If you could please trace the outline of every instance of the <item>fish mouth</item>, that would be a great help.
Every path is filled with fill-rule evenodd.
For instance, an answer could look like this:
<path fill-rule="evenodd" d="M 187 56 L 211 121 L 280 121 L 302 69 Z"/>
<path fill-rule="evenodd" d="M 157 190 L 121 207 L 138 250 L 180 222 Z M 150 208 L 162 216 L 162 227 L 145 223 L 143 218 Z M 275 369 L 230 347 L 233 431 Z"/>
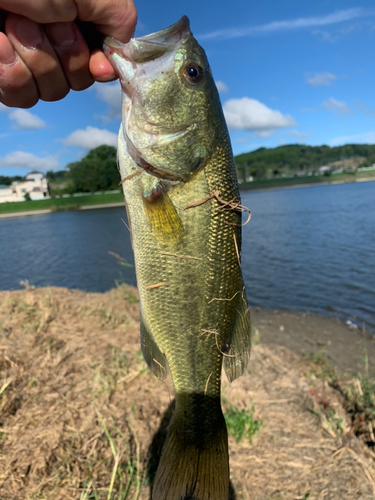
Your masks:
<path fill-rule="evenodd" d="M 176 44 L 187 38 L 191 35 L 189 18 L 183 15 L 179 21 L 164 29 L 144 36 L 131 39 L 128 43 L 124 44 L 111 37 L 104 38 L 104 51 L 110 58 L 116 54 L 136 64 L 151 61 L 159 58 L 174 48 Z"/>

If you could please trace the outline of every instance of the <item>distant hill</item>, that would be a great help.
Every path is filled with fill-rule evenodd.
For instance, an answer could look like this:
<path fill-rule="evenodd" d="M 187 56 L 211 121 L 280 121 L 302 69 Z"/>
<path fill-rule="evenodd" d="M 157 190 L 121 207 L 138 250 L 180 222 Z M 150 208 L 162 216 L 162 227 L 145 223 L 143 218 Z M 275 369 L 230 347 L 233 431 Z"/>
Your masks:
<path fill-rule="evenodd" d="M 261 148 L 254 151 L 236 156 L 235 160 L 240 180 L 244 180 L 250 176 L 255 179 L 259 179 L 281 177 L 297 175 L 306 175 L 312 173 L 317 173 L 322 166 L 329 166 L 332 170 L 340 167 L 348 170 L 359 167 L 371 165 L 375 163 L 375 145 L 359 144 L 350 144 L 332 148 L 326 145 L 318 146 L 311 146 L 295 144 L 282 146 L 275 148 Z"/>

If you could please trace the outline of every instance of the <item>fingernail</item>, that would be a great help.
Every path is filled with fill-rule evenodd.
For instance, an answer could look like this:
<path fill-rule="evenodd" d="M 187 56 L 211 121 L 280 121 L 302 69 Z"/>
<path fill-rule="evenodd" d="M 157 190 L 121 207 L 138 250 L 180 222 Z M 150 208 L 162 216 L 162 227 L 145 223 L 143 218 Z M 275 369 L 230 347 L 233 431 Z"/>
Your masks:
<path fill-rule="evenodd" d="M 14 27 L 16 36 L 22 45 L 30 49 L 35 50 L 43 41 L 44 35 L 42 30 L 40 26 L 34 22 L 26 18 L 21 18 Z"/>
<path fill-rule="evenodd" d="M 12 45 L 5 35 L 1 33 L 0 34 L 0 63 L 4 64 L 5 65 L 9 65 L 13 64 L 16 60 L 16 54 Z"/>
<path fill-rule="evenodd" d="M 71 47 L 75 43 L 76 39 L 76 34 L 74 29 L 71 23 L 55 23 L 46 26 L 46 27 L 50 41 L 56 46 L 63 49 Z"/>

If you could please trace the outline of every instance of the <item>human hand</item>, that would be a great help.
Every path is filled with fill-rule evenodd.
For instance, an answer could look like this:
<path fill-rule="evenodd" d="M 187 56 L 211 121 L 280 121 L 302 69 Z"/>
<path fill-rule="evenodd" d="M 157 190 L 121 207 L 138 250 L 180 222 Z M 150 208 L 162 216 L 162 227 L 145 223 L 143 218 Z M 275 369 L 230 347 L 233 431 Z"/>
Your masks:
<path fill-rule="evenodd" d="M 11 107 L 29 108 L 37 103 L 39 99 L 46 101 L 56 101 L 66 96 L 70 90 L 84 90 L 97 81 L 112 81 L 116 76 L 113 68 L 100 48 L 92 50 L 91 43 L 93 39 L 97 46 L 101 46 L 101 36 L 112 36 L 125 43 L 130 39 L 134 32 L 137 16 L 136 9 L 133 0 L 0 0 L 0 102 Z"/>

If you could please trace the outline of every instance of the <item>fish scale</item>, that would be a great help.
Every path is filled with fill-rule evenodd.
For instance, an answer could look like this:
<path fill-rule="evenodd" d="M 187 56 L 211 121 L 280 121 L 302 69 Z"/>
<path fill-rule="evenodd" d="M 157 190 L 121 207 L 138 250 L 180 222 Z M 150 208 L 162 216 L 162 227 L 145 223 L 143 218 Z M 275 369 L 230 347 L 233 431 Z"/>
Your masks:
<path fill-rule="evenodd" d="M 150 370 L 162 380 L 170 370 L 176 397 L 176 408 L 170 425 L 155 479 L 152 500 L 227 500 L 229 479 L 228 438 L 220 401 L 221 374 L 223 365 L 230 382 L 242 374 L 249 360 L 251 342 L 250 316 L 245 294 L 239 256 L 241 245 L 241 214 L 234 204 L 224 206 L 223 202 L 239 202 L 239 192 L 231 146 L 217 91 L 204 51 L 192 36 L 187 18 L 183 18 L 174 25 L 156 33 L 132 40 L 125 45 L 112 39 L 105 39 L 105 51 L 119 73 L 123 91 L 123 119 L 119 134 L 118 157 L 130 228 L 141 307 L 141 344 L 142 352 Z"/>

